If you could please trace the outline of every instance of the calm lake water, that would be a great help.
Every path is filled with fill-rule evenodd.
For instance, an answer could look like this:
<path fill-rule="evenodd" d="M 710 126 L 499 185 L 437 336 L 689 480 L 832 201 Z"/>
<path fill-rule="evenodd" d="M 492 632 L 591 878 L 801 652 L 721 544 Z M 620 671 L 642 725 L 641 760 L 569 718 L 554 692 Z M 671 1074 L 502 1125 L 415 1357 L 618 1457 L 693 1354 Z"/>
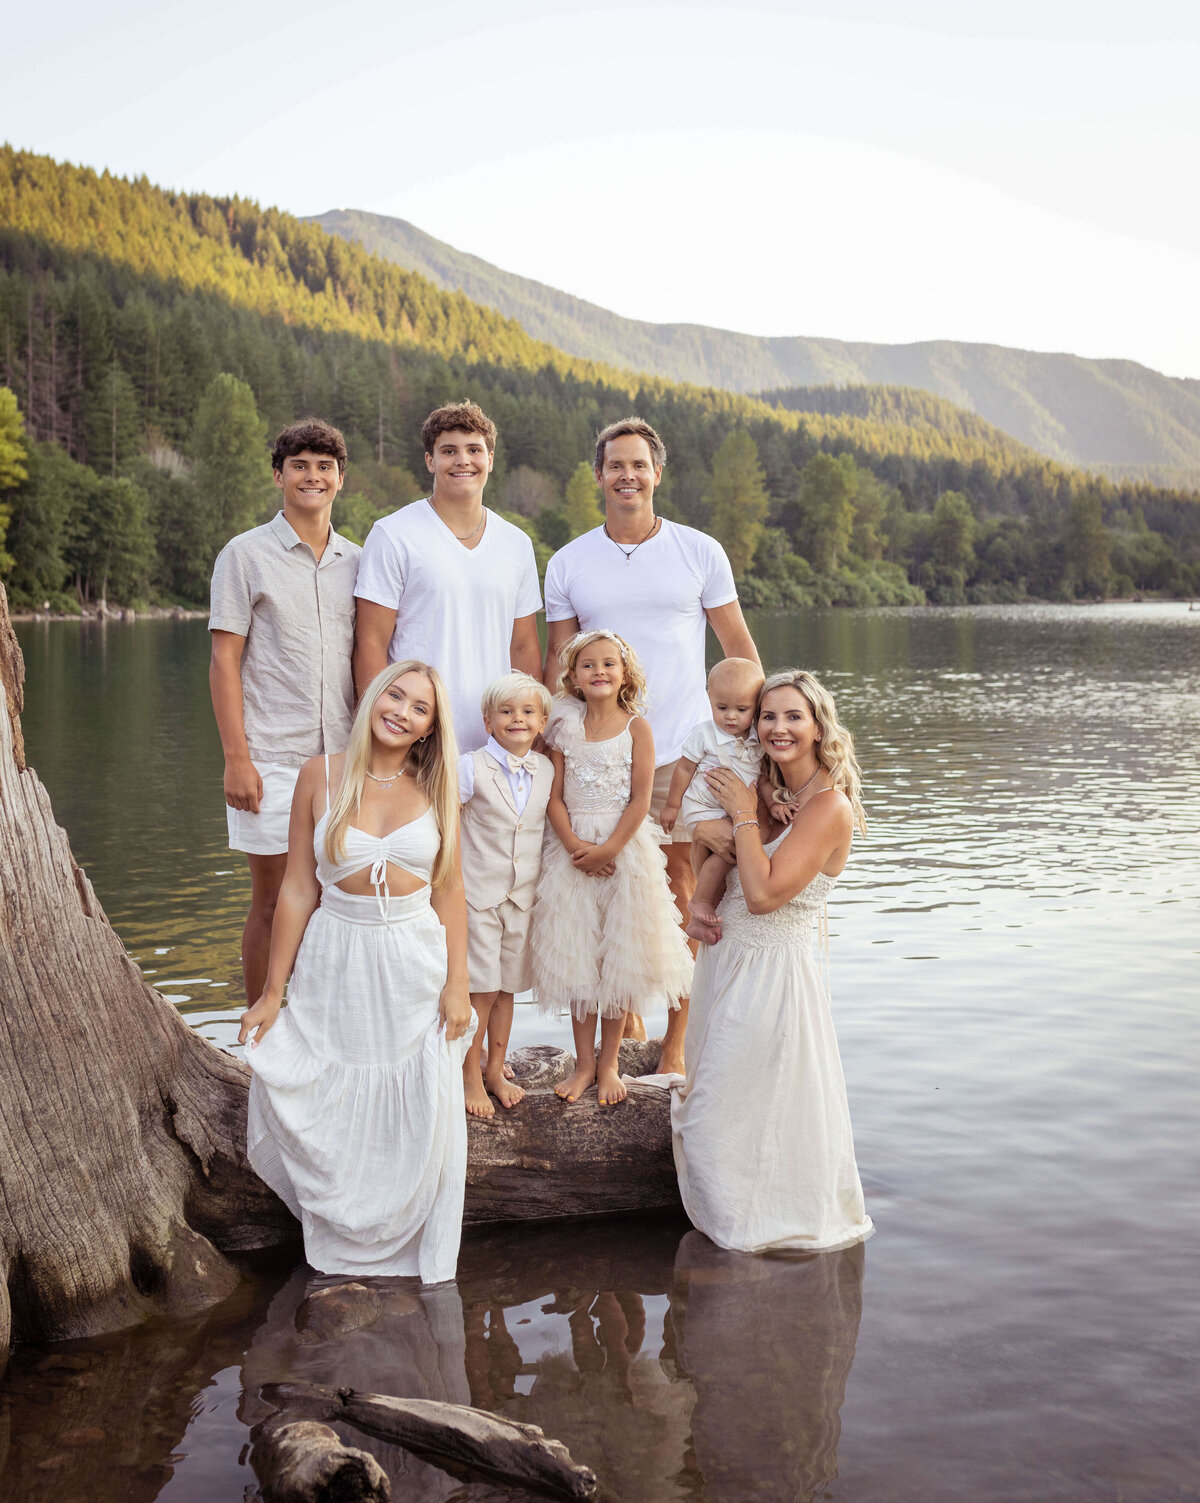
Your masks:
<path fill-rule="evenodd" d="M 863 763 L 870 827 L 831 903 L 832 987 L 864 1187 L 879 1233 L 865 1248 L 798 1261 L 722 1255 L 677 1217 L 468 1233 L 456 1289 L 398 1291 L 381 1322 L 318 1351 L 297 1345 L 292 1317 L 307 1285 L 304 1269 L 261 1269 L 230 1302 L 199 1322 L 17 1353 L 0 1395 L 0 1495 L 6 1499 L 237 1500 L 254 1480 L 244 1456 L 261 1384 L 291 1374 L 399 1394 L 469 1401 L 542 1426 L 598 1472 L 609 1499 L 722 1503 L 759 1498 L 880 1503 L 938 1500 L 1167 1500 L 1199 1498 L 1196 1259 L 1200 1175 L 1200 614 L 1178 604 L 819 612 L 751 620 L 767 666 L 808 665 L 833 687 Z M 208 706 L 203 622 L 18 626 L 27 665 L 26 748 L 114 925 L 153 982 L 207 1038 L 230 1047 L 242 1008 L 236 941 L 249 892 L 240 859 L 226 850 L 219 749 Z M 511 1497 L 393 1457 L 397 1499 Z M 570 1036 L 519 1007 L 515 1044 Z"/>

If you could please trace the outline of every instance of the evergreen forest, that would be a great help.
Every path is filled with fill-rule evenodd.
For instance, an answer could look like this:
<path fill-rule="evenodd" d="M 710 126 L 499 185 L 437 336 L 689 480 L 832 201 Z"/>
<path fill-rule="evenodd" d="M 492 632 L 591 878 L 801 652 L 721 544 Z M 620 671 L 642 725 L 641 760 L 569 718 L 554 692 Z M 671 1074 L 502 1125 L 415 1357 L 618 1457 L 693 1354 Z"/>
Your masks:
<path fill-rule="evenodd" d="M 486 500 L 530 533 L 542 566 L 555 548 L 601 519 L 589 462 L 598 428 L 635 410 L 663 434 L 669 457 L 658 509 L 715 535 L 729 551 L 745 604 L 763 606 L 1068 599 L 1200 593 L 1200 496 L 1186 489 L 1112 480 L 1055 463 L 939 397 L 895 387 L 805 388 L 765 399 L 644 376 L 568 355 L 531 337 L 517 322 L 299 219 L 245 200 L 176 193 L 0 146 L 0 571 L 15 608 L 78 610 L 103 603 L 204 605 L 213 558 L 230 536 L 273 515 L 277 499 L 267 457 L 275 430 L 311 412 L 345 430 L 351 459 L 334 525 L 360 542 L 376 517 L 426 493 L 419 427 L 432 407 L 469 396 L 489 411 L 501 433 Z"/>

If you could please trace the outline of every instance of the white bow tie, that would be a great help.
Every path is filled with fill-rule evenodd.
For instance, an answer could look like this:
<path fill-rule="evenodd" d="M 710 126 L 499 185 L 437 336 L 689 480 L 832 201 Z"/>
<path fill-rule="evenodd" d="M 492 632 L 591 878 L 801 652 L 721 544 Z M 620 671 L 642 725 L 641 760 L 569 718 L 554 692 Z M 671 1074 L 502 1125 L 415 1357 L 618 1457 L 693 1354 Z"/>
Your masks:
<path fill-rule="evenodd" d="M 531 752 L 522 758 L 507 752 L 505 758 L 508 770 L 515 775 L 525 769 L 531 773 L 537 769 L 537 753 Z"/>

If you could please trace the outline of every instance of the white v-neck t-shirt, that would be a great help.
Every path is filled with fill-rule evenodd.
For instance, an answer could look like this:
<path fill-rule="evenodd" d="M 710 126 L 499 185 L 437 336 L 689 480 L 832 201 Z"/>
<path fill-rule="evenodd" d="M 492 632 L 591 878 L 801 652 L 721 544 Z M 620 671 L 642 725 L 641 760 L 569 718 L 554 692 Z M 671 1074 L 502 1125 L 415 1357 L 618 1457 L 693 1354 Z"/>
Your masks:
<path fill-rule="evenodd" d="M 634 648 L 645 669 L 648 685 L 648 718 L 654 738 L 656 766 L 676 762 L 686 737 L 697 723 L 712 716 L 706 693 L 705 645 L 706 611 L 737 600 L 731 565 L 719 542 L 699 530 L 663 519 L 659 531 L 631 552 L 614 544 L 601 527 L 583 534 L 555 553 L 548 564 L 545 582 L 547 622 L 576 618 L 582 631 L 612 628 Z"/>
<path fill-rule="evenodd" d="M 389 663 L 412 657 L 432 664 L 446 681 L 460 752 L 480 749 L 487 739 L 480 706 L 483 691 L 497 678 L 511 671 L 510 650 L 514 621 L 536 613 L 542 607 L 533 548 L 529 536 L 488 508 L 483 535 L 476 548 L 466 549 L 435 512 L 428 498 L 411 503 L 375 523 L 367 537 L 360 561 L 355 596 L 396 610 L 396 622 L 389 646 Z"/>

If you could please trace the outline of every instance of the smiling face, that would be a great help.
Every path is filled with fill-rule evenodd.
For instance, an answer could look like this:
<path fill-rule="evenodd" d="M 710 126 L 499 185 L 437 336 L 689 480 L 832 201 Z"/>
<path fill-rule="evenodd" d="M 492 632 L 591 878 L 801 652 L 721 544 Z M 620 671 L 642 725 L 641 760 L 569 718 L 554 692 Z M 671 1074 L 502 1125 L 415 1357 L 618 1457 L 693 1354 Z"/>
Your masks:
<path fill-rule="evenodd" d="M 601 468 L 596 472 L 608 514 L 612 517 L 634 516 L 641 510 L 649 517 L 653 509 L 653 493 L 662 476 L 662 466 L 654 467 L 649 441 L 640 436 L 627 434 L 608 440 Z"/>
<path fill-rule="evenodd" d="M 308 450 L 284 458 L 282 470 L 274 470 L 274 481 L 277 488 L 282 491 L 285 514 L 311 516 L 325 508 L 329 508 L 342 486 L 344 477 L 340 472 L 338 462 L 333 456 Z"/>
<path fill-rule="evenodd" d="M 426 465 L 434 477 L 434 498 L 450 502 L 463 502 L 479 499 L 492 469 L 493 458 L 482 435 L 455 428 L 439 434 L 435 440 L 433 452 L 425 455 Z"/>
<path fill-rule="evenodd" d="M 815 765 L 817 748 L 822 732 L 807 699 L 798 688 L 789 685 L 773 689 L 764 694 L 759 711 L 757 726 L 759 738 L 767 755 L 778 764 L 786 777 L 789 769 L 811 771 Z"/>
<path fill-rule="evenodd" d="M 409 670 L 383 688 L 370 712 L 372 737 L 381 750 L 393 753 L 406 751 L 433 729 L 436 712 L 436 699 L 434 687 L 427 675 L 416 670 Z"/>
<path fill-rule="evenodd" d="M 576 657 L 571 674 L 572 681 L 581 692 L 590 707 L 607 708 L 616 703 L 618 693 L 624 678 L 624 665 L 619 646 L 609 638 L 599 638 L 583 647 Z"/>
<path fill-rule="evenodd" d="M 522 694 L 504 701 L 484 717 L 485 727 L 503 749 L 517 756 L 525 756 L 531 748 L 534 740 L 544 729 L 547 718 L 538 695 Z"/>

